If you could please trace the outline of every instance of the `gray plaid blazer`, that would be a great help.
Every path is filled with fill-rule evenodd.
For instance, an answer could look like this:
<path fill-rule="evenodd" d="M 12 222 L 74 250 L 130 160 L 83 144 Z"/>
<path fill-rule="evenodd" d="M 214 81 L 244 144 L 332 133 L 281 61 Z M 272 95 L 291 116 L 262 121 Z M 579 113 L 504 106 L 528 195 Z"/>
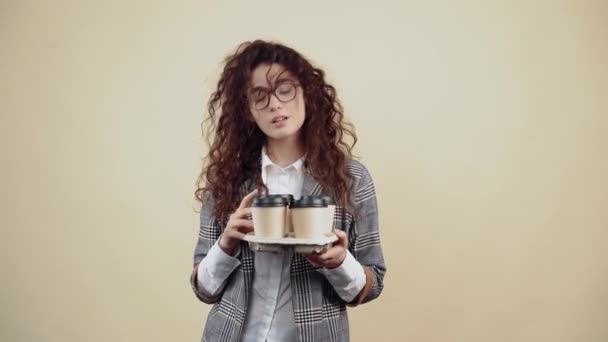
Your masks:
<path fill-rule="evenodd" d="M 349 164 L 349 171 L 355 182 L 350 195 L 356 208 L 354 216 L 338 205 L 334 219 L 334 228 L 344 230 L 349 237 L 349 251 L 364 267 L 366 278 L 366 286 L 352 303 L 345 303 L 337 294 L 325 277 L 301 255 L 295 254 L 291 266 L 291 284 L 295 324 L 300 342 L 336 342 L 349 341 L 349 330 L 346 306 L 353 306 L 373 300 L 379 296 L 383 288 L 383 278 L 386 270 L 379 236 L 377 202 L 373 182 L 368 170 L 360 162 L 352 160 Z M 254 255 L 245 241 L 241 243 L 239 256 L 241 263 L 230 276 L 217 296 L 210 297 L 197 289 L 197 273 L 198 265 L 222 233 L 224 227 L 213 214 L 214 203 L 211 194 L 207 193 L 203 198 L 203 204 L 200 215 L 200 229 L 194 253 L 194 268 L 190 280 L 193 291 L 200 300 L 213 306 L 209 312 L 201 341 L 211 342 L 240 341 L 252 287 L 254 267 Z M 305 170 L 302 195 L 318 195 L 327 194 L 316 180 Z M 255 188 L 253 181 L 248 181 L 241 189 L 243 197 Z"/>

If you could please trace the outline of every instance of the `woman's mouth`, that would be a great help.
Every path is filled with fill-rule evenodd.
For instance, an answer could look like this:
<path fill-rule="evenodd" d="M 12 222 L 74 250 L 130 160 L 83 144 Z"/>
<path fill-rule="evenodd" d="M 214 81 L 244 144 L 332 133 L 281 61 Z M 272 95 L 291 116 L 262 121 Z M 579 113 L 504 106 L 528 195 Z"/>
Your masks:
<path fill-rule="evenodd" d="M 283 122 L 289 118 L 286 116 L 278 116 L 274 118 L 273 119 L 271 122 L 273 124 L 275 124 Z"/>

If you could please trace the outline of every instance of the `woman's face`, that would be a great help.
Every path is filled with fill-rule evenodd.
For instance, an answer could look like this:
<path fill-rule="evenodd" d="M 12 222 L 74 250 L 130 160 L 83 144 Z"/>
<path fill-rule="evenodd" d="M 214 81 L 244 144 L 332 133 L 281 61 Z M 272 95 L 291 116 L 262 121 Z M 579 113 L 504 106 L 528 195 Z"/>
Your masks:
<path fill-rule="evenodd" d="M 252 73 L 250 86 L 247 94 L 250 110 L 257 125 L 269 139 L 280 140 L 297 137 L 305 119 L 305 104 L 302 89 L 295 77 L 280 64 L 260 64 Z"/>

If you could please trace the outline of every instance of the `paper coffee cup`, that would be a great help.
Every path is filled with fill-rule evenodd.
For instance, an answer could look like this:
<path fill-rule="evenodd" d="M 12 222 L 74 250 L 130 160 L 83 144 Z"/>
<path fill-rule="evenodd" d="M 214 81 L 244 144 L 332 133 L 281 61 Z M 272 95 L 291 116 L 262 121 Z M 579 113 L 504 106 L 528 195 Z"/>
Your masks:
<path fill-rule="evenodd" d="M 293 195 L 287 194 L 281 194 L 276 196 L 280 196 L 283 198 L 287 201 L 286 208 L 285 220 L 284 225 L 284 235 L 286 236 L 291 233 L 293 232 L 293 228 L 291 219 L 290 210 L 290 205 L 293 203 L 294 199 Z"/>
<path fill-rule="evenodd" d="M 288 202 L 286 199 L 279 195 L 267 195 L 256 197 L 252 204 L 252 216 L 254 232 L 255 236 L 270 238 L 283 238 L 285 233 L 286 210 Z"/>
<path fill-rule="evenodd" d="M 293 202 L 290 209 L 294 232 L 296 238 L 315 239 L 323 237 L 331 232 L 331 226 L 328 225 L 327 218 L 327 204 L 321 197 L 311 196 L 303 196 L 302 198 Z"/>
<path fill-rule="evenodd" d="M 329 196 L 322 196 L 322 199 L 326 202 L 327 206 L 327 221 L 330 228 L 330 232 L 333 231 L 335 210 L 336 208 L 336 203 L 333 197 Z"/>

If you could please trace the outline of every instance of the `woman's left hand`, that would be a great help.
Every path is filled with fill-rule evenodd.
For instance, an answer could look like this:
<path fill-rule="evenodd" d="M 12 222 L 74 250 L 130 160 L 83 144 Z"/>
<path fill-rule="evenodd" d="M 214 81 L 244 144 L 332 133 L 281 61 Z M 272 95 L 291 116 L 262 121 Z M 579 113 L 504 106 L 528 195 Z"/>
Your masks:
<path fill-rule="evenodd" d="M 348 238 L 345 232 L 336 228 L 334 232 L 338 238 L 338 239 L 328 250 L 321 254 L 313 253 L 304 255 L 307 260 L 313 265 L 317 267 L 322 267 L 328 269 L 333 269 L 340 266 L 346 257 L 347 250 L 348 244 Z"/>

